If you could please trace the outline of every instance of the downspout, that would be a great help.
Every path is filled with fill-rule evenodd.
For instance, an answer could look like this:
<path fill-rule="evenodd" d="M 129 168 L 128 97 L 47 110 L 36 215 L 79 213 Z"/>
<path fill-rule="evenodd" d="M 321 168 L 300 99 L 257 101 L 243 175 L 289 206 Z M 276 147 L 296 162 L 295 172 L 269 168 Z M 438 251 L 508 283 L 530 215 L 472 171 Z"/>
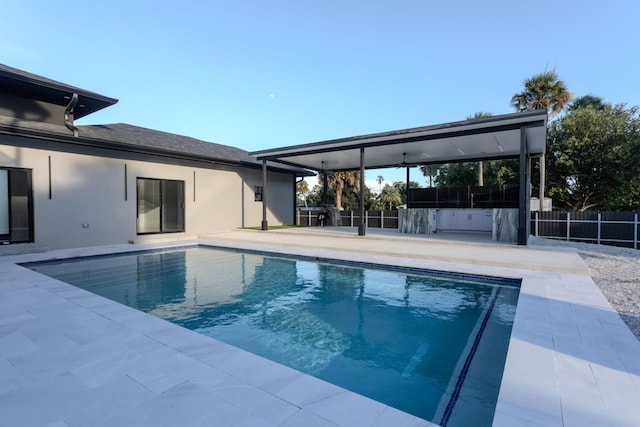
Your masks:
<path fill-rule="evenodd" d="M 67 128 L 72 131 L 74 137 L 78 137 L 78 130 L 74 123 L 74 109 L 78 102 L 78 93 L 73 93 L 69 102 L 65 110 L 64 117 L 64 123 Z"/>

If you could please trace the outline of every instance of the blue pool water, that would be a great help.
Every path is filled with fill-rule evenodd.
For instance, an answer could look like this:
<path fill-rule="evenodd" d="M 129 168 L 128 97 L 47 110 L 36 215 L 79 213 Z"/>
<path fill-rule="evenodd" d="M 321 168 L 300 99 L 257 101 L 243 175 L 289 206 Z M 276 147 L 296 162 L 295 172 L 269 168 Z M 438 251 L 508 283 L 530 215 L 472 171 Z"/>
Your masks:
<path fill-rule="evenodd" d="M 382 269 L 378 267 L 229 250 L 201 246 L 176 250 L 93 257 L 27 265 L 32 269 L 273 360 L 441 425 L 491 425 L 500 383 L 519 291 L 519 283 L 512 280 L 436 274 L 400 268 Z"/>

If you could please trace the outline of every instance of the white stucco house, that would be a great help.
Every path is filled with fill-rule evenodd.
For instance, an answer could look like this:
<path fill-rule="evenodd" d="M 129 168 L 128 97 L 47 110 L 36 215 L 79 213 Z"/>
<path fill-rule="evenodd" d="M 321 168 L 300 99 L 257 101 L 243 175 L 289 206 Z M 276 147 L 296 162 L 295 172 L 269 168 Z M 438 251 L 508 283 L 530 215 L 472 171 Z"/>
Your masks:
<path fill-rule="evenodd" d="M 167 238 L 181 239 L 246 226 L 259 226 L 263 218 L 263 163 L 241 149 L 121 123 L 100 125 L 77 126 L 73 121 L 114 104 L 117 100 L 0 64 L 0 254 L 27 251 L 111 244 Z M 295 216 L 295 178 L 311 173 L 301 168 L 267 163 L 269 196 L 266 206 L 266 215 L 270 225 L 293 224 Z"/>

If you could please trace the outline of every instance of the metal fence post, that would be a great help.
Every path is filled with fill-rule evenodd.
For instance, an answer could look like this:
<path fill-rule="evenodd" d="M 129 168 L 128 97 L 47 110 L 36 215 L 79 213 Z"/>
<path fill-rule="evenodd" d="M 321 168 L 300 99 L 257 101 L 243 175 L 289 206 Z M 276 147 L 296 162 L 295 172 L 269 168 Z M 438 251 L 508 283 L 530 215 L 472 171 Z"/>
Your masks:
<path fill-rule="evenodd" d="M 350 227 L 353 227 L 354 221 L 354 212 L 352 209 L 350 212 Z"/>
<path fill-rule="evenodd" d="M 571 213 L 567 212 L 567 233 L 566 240 L 569 241 L 570 239 L 570 227 L 571 223 L 570 222 L 570 214 Z"/>
<path fill-rule="evenodd" d="M 369 228 L 368 219 L 368 211 L 365 211 L 365 216 L 364 221 L 366 228 Z"/>
<path fill-rule="evenodd" d="M 381 222 L 381 229 L 384 229 L 384 211 L 381 211 L 381 218 L 380 216 Z"/>
<path fill-rule="evenodd" d="M 296 225 L 301 225 L 300 220 L 300 210 L 298 210 L 300 209 L 296 210 Z"/>
<path fill-rule="evenodd" d="M 538 237 L 539 235 L 539 211 L 535 211 L 535 236 Z"/>
<path fill-rule="evenodd" d="M 634 249 L 638 249 L 638 213 L 635 213 L 634 218 Z"/>
<path fill-rule="evenodd" d="M 598 219 L 597 224 L 597 244 L 600 245 L 601 237 L 601 214 L 599 211 L 597 218 Z"/>
<path fill-rule="evenodd" d="M 311 219 L 311 212 L 309 209 L 308 214 L 308 226 L 311 226 L 312 222 Z"/>

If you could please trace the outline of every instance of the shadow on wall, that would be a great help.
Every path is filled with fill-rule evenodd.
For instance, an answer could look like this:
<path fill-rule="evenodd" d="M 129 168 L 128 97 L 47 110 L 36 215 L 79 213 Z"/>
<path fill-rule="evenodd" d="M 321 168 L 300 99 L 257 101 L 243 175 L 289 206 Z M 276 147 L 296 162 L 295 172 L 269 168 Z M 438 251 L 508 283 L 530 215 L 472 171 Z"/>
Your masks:
<path fill-rule="evenodd" d="M 87 156 L 77 157 L 49 151 L 51 157 L 50 184 L 51 195 L 49 199 L 49 172 L 46 166 L 33 170 L 35 231 L 36 245 L 40 241 L 52 248 L 63 247 L 78 247 L 105 244 L 125 243 L 135 235 L 136 219 L 135 213 L 136 201 L 135 186 L 128 185 L 125 191 L 125 161 Z M 41 156 L 46 159 L 48 154 Z M 41 160 L 40 164 L 47 164 Z"/>
<path fill-rule="evenodd" d="M 263 218 L 263 205 L 262 201 L 265 194 L 262 181 L 262 172 L 248 171 L 238 175 L 241 185 L 240 193 L 241 197 L 241 227 L 257 227 L 261 226 Z M 267 220 L 270 226 L 275 225 L 283 225 L 295 222 L 295 215 L 293 215 L 293 205 L 291 205 L 291 210 L 292 218 L 289 219 L 286 212 L 281 209 L 283 181 L 277 174 L 269 173 L 267 178 L 268 182 L 266 197 L 267 197 Z"/>
<path fill-rule="evenodd" d="M 23 148 L 19 147 L 7 146 L 3 146 L 0 150 L 0 167 L 23 167 L 22 163 L 23 157 Z M 9 153 L 13 149 L 13 154 Z"/>
<path fill-rule="evenodd" d="M 1 114 L 3 110 L 11 113 L 7 116 L 13 119 L 10 124 L 14 126 L 18 125 L 21 120 L 50 123 L 53 116 L 50 110 L 44 107 L 42 103 L 36 100 L 26 99 L 8 94 L 2 94 L 2 97 L 5 98 L 0 109 Z M 51 108 L 56 108 L 61 109 L 61 116 L 59 121 L 58 119 L 59 124 L 64 123 L 64 107 L 57 106 Z"/>

